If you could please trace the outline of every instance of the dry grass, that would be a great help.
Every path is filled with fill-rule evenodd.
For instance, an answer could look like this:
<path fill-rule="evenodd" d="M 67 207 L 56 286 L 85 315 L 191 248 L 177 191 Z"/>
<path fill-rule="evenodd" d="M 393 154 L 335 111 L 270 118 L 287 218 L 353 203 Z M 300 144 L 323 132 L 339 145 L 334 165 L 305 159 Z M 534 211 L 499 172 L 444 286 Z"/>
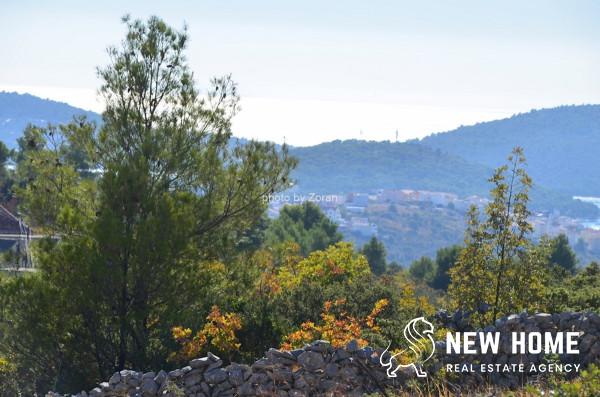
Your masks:
<path fill-rule="evenodd" d="M 536 397 L 543 396 L 566 397 L 600 397 L 600 368 L 592 363 L 589 368 L 582 371 L 576 379 L 566 380 L 561 376 L 551 376 L 539 379 L 536 383 L 513 390 L 505 388 L 490 386 L 468 386 L 450 382 L 440 377 L 435 377 L 424 384 L 414 383 L 412 390 L 387 392 L 387 397 L 453 397 L 457 396 L 464 397 Z M 374 392 L 373 396 L 380 396 Z"/>
<path fill-rule="evenodd" d="M 392 393 L 388 393 L 388 397 L 455 397 L 459 396 L 464 397 L 527 397 L 538 397 L 538 394 L 524 390 L 513 390 L 489 387 L 473 389 L 471 388 L 463 390 L 459 388 L 450 388 L 446 386 L 441 386 L 431 390 L 411 390 Z M 547 391 L 544 395 L 548 395 Z"/>
<path fill-rule="evenodd" d="M 411 390 L 387 392 L 387 397 L 487 397 L 528 397 L 551 396 L 600 396 L 595 390 L 581 390 L 581 394 L 572 391 L 566 392 L 562 390 L 558 392 L 556 384 L 552 385 L 548 384 L 537 384 L 532 388 L 536 391 L 530 391 L 523 388 L 513 390 L 506 388 L 502 388 L 490 386 L 470 387 L 461 387 L 459 384 L 430 384 L 424 387 L 411 389 Z M 575 385 L 580 384 L 580 379 L 576 379 L 572 381 L 561 382 L 562 385 Z M 383 394 L 375 393 L 368 396 L 371 397 L 383 397 Z"/>

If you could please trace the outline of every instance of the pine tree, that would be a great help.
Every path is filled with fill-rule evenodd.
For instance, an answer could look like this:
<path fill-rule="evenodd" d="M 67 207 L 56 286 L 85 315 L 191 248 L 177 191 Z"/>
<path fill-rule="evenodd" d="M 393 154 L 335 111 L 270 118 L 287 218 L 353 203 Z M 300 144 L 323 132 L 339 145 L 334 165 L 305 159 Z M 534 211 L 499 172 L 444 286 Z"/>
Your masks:
<path fill-rule="evenodd" d="M 386 260 L 387 254 L 383 243 L 379 241 L 374 235 L 367 244 L 366 243 L 360 250 L 359 248 L 359 253 L 365 256 L 369 264 L 372 273 L 376 275 L 380 275 L 385 273 L 387 267 Z"/>
<path fill-rule="evenodd" d="M 120 47 L 109 47 L 110 64 L 97 70 L 103 83 L 99 91 L 106 104 L 101 128 L 80 118 L 67 125 L 31 129 L 28 133 L 37 149 L 23 153 L 22 174 L 28 175 L 27 184 L 18 191 L 21 207 L 29 222 L 54 238 L 43 241 L 34 252 L 42 282 L 61 292 L 52 297 L 59 313 L 52 319 L 68 329 L 61 335 L 69 335 L 68 343 L 57 335 L 63 360 L 86 365 L 85 375 L 65 374 L 56 377 L 83 382 L 106 378 L 112 373 L 127 367 L 141 370 L 161 367 L 169 352 L 166 343 L 172 326 L 191 318 L 204 318 L 207 314 L 194 312 L 206 296 L 207 287 L 199 276 L 204 264 L 229 252 L 260 219 L 266 208 L 264 197 L 282 188 L 296 162 L 287 155 L 287 148 L 252 141 L 243 146 L 231 144 L 231 119 L 239 110 L 236 85 L 229 76 L 213 79 L 211 89 L 204 95 L 197 88 L 184 56 L 188 38 L 185 29 L 179 33 L 154 16 L 145 22 L 123 17 L 128 32 Z M 91 169 L 101 170 L 95 178 L 85 177 L 80 166 L 81 158 L 76 161 L 71 156 L 75 149 L 84 156 Z M 27 324 L 23 321 L 19 336 L 27 341 Z"/>
<path fill-rule="evenodd" d="M 549 261 L 550 264 L 559 266 L 566 270 L 569 274 L 573 275 L 576 273 L 578 260 L 573 250 L 569 244 L 569 238 L 564 234 L 560 234 L 551 240 L 552 246 Z"/>
<path fill-rule="evenodd" d="M 300 252 L 305 258 L 312 252 L 319 250 L 323 251 L 342 240 L 343 236 L 338 230 L 338 225 L 327 217 L 317 204 L 311 201 L 306 201 L 299 205 L 286 205 L 280 210 L 280 214 L 278 218 L 270 222 L 266 232 L 267 245 L 274 246 L 288 242 L 296 242 L 300 247 Z"/>

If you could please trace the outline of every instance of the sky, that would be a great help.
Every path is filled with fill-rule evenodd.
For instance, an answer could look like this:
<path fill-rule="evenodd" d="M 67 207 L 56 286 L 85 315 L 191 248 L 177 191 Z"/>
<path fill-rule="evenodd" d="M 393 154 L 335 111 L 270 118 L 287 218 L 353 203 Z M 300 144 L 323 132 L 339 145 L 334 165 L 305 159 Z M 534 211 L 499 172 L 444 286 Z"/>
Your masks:
<path fill-rule="evenodd" d="M 338 139 L 397 140 L 402 141 L 543 108 L 559 106 L 600 103 L 600 1 L 505 0 L 501 1 L 356 1 L 206 0 L 186 1 L 144 1 L 0 0 L 0 91 L 28 93 L 101 113 L 103 106 L 95 93 L 100 84 L 95 68 L 108 65 L 107 46 L 118 45 L 127 31 L 120 18 L 128 13 L 135 19 L 157 15 L 174 28 L 188 27 L 190 40 L 186 55 L 199 88 L 208 88 L 211 77 L 230 74 L 238 84 L 242 109 L 233 122 L 234 136 L 305 146 Z"/>

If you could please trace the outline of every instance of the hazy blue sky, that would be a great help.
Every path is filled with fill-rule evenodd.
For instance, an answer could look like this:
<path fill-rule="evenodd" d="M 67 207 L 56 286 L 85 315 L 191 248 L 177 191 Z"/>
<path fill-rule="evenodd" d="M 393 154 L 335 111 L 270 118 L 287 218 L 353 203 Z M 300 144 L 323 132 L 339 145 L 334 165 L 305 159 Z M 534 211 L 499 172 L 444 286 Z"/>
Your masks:
<path fill-rule="evenodd" d="M 234 123 L 234 135 L 303 145 L 336 139 L 394 140 L 397 129 L 402 140 L 479 122 L 506 117 L 535 108 L 600 102 L 600 1 L 329 1 L 126 1 L 0 1 L 0 90 L 27 92 L 100 112 L 102 107 L 94 95 L 99 84 L 95 67 L 107 64 L 106 46 L 119 43 L 126 30 L 119 17 L 129 12 L 136 19 L 155 14 L 177 29 L 188 23 L 190 40 L 187 55 L 199 87 L 206 87 L 210 77 L 231 73 L 239 85 L 243 109 Z"/>

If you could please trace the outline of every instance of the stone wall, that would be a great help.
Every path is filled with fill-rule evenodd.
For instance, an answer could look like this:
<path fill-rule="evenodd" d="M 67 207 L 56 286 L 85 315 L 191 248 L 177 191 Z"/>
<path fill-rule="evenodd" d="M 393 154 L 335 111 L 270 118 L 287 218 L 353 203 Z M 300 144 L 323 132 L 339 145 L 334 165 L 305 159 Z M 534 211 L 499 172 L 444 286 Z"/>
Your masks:
<path fill-rule="evenodd" d="M 141 397 L 182 395 L 214 397 L 221 396 L 299 396 L 318 395 L 361 396 L 366 392 L 372 392 L 386 388 L 400 386 L 397 380 L 387 378 L 385 370 L 379 364 L 379 354 L 383 353 L 383 348 L 376 352 L 370 347 L 360 348 L 355 340 L 342 347 L 334 348 L 325 341 L 316 341 L 299 350 L 289 351 L 269 350 L 264 358 L 260 359 L 250 366 L 234 363 L 224 367 L 221 359 L 209 352 L 207 357 L 191 360 L 188 366 L 167 373 L 163 371 L 143 373 L 127 370 L 115 373 L 110 379 L 89 392 L 81 392 L 76 396 L 131 396 Z M 60 395 L 50 392 L 46 397 L 55 397 Z"/>
<path fill-rule="evenodd" d="M 415 376 L 414 368 L 409 367 L 398 371 L 396 378 L 390 378 L 380 363 L 380 357 L 383 353 L 384 362 L 389 361 L 389 353 L 384 353 L 384 349 L 359 348 L 357 341 L 350 341 L 347 345 L 335 348 L 325 341 L 316 341 L 301 349 L 290 351 L 269 350 L 265 356 L 251 365 L 233 363 L 224 367 L 221 358 L 209 353 L 207 357 L 191 360 L 188 366 L 167 373 L 163 371 L 143 373 L 127 370 L 116 373 L 108 380 L 89 392 L 81 392 L 76 396 L 130 396 L 135 397 L 172 396 L 180 395 L 213 397 L 222 396 L 315 396 L 324 395 L 347 396 L 361 396 L 365 393 L 380 392 L 384 389 L 406 387 L 410 380 L 425 380 Z M 591 362 L 599 363 L 600 353 L 600 316 L 591 312 L 586 313 L 538 314 L 528 317 L 526 313 L 499 318 L 494 325 L 475 331 L 469 328 L 466 318 L 470 313 L 455 312 L 451 315 L 441 310 L 436 316 L 439 323 L 454 332 L 500 333 L 498 354 L 482 353 L 478 342 L 472 347 L 476 353 L 464 354 L 464 350 L 454 354 L 446 354 L 446 340 L 436 342 L 435 359 L 425 363 L 427 372 L 431 374 L 449 365 L 462 371 L 456 371 L 456 383 L 462 386 L 479 383 L 490 383 L 501 386 L 516 386 L 541 373 L 529 371 L 532 365 L 547 364 L 548 358 L 545 354 L 511 354 L 511 332 L 547 332 L 555 336 L 558 332 L 576 331 L 579 353 L 575 355 L 564 354 L 553 359 L 560 364 L 581 364 L 579 371 Z M 524 365 L 524 372 L 481 371 L 481 365 Z M 59 397 L 57 393 L 49 392 L 46 397 Z M 576 375 L 578 371 L 572 371 L 572 375 Z"/>
<path fill-rule="evenodd" d="M 457 354 L 447 354 L 447 340 L 436 342 L 436 355 L 439 361 L 434 366 L 434 370 L 443 368 L 450 364 L 454 364 L 452 368 L 459 378 L 459 384 L 488 383 L 504 387 L 515 387 L 526 382 L 534 377 L 560 372 L 568 378 L 577 376 L 579 372 L 591 363 L 600 363 L 600 316 L 593 312 L 580 313 L 568 312 L 560 314 L 552 314 L 541 313 L 530 316 L 525 312 L 500 318 L 494 324 L 483 329 L 473 330 L 466 321 L 471 312 L 456 311 L 451 315 L 444 311 L 436 313 L 437 320 L 446 328 L 453 330 L 453 334 L 468 332 L 476 332 L 474 349 L 476 353 L 464 354 L 464 348 Z M 533 342 L 545 348 L 547 338 L 554 342 L 558 339 L 557 335 L 562 335 L 563 354 L 548 354 L 544 351 L 539 353 L 513 354 L 513 335 L 521 340 L 521 331 L 527 336 L 531 333 L 539 333 L 541 337 Z M 499 332 L 499 348 L 496 354 L 489 352 L 483 353 L 479 341 L 479 334 L 490 334 Z M 566 354 L 567 332 L 577 332 L 575 339 L 578 354 Z M 528 342 L 526 349 L 530 350 Z"/>

